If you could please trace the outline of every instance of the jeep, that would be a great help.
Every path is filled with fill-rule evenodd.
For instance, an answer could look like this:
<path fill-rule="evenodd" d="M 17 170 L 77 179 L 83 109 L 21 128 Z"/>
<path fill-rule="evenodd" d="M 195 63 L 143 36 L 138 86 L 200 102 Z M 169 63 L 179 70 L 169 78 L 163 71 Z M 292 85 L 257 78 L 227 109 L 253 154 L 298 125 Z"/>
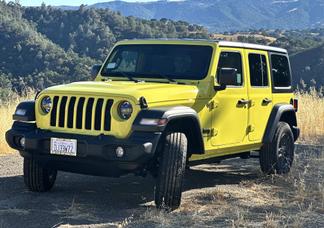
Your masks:
<path fill-rule="evenodd" d="M 285 174 L 289 172 L 294 158 L 294 145 L 299 135 L 296 116 L 298 102 L 293 95 L 291 72 L 287 50 L 280 48 L 236 42 L 201 40 L 127 40 L 116 43 L 103 65 L 94 65 L 91 71 L 94 81 L 80 82 L 50 87 L 38 93 L 35 100 L 20 102 L 13 116 L 14 122 L 12 127 L 6 134 L 6 140 L 11 147 L 19 151 L 24 160 L 23 170 L 25 183 L 29 190 L 37 192 L 47 192 L 53 187 L 58 170 L 85 174 L 118 177 L 131 173 L 139 175 L 152 174 L 155 179 L 155 203 L 158 208 L 169 210 L 177 209 L 181 204 L 182 184 L 186 168 L 191 164 L 215 163 L 225 159 L 236 157 L 246 158 L 259 156 L 261 170 L 266 174 Z"/>

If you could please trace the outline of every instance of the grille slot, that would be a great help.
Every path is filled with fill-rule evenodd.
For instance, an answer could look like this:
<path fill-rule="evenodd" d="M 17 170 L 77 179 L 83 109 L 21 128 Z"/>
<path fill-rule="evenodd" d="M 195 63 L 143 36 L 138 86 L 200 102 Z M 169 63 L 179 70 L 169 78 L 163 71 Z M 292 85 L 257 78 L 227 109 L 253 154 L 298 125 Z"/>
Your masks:
<path fill-rule="evenodd" d="M 113 103 L 113 100 L 108 100 L 107 105 L 106 103 L 105 113 L 104 128 L 105 131 L 110 131 L 111 129 L 111 115 L 110 111 Z"/>
<path fill-rule="evenodd" d="M 67 127 L 69 128 L 73 128 L 73 122 L 74 114 L 74 110 L 76 99 L 76 97 L 71 97 L 71 98 L 68 108 L 68 112 Z"/>
<path fill-rule="evenodd" d="M 95 119 L 95 130 L 100 130 L 101 128 L 101 122 L 102 112 L 103 104 L 104 100 L 102 99 L 98 99 L 97 106 L 96 104 Z"/>
<path fill-rule="evenodd" d="M 88 98 L 82 97 L 78 98 L 74 96 L 70 97 L 66 96 L 54 96 L 53 101 L 53 105 L 52 110 L 50 116 L 50 125 L 53 127 L 62 128 L 66 127 L 72 129 L 86 130 L 105 131 L 111 131 L 111 110 L 113 103 L 113 99 L 95 98 L 92 97 Z"/>
<path fill-rule="evenodd" d="M 59 112 L 59 127 L 64 127 L 65 117 L 65 109 L 67 101 L 67 97 L 65 95 L 61 100 Z"/>
<path fill-rule="evenodd" d="M 92 120 L 92 111 L 94 102 L 94 98 L 90 98 L 88 101 L 86 109 L 86 116 L 85 127 L 87 130 L 91 130 Z"/>
<path fill-rule="evenodd" d="M 51 113 L 51 119 L 50 124 L 51 126 L 55 126 L 56 124 L 56 122 L 57 108 L 59 97 L 57 96 L 55 96 L 53 100 L 53 107 Z"/>

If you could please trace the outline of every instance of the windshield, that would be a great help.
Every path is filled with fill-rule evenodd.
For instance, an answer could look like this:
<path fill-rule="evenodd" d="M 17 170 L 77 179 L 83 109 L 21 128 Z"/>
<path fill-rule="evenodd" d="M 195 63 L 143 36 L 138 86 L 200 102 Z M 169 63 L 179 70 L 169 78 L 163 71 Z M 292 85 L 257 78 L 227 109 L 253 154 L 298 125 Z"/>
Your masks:
<path fill-rule="evenodd" d="M 145 78 L 163 78 L 172 81 L 175 79 L 199 80 L 205 78 L 208 72 L 209 67 L 213 50 L 211 46 L 179 45 L 118 45 L 113 51 L 105 64 L 101 73 L 103 76 L 116 77 L 124 77 L 132 79 L 132 77 Z"/>

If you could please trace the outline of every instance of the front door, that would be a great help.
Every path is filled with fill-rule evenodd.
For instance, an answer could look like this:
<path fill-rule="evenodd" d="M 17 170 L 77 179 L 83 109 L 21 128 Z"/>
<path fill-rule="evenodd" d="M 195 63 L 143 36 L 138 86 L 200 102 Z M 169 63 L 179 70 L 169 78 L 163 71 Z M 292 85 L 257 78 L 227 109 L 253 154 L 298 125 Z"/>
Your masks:
<path fill-rule="evenodd" d="M 230 147 L 236 144 L 242 143 L 246 136 L 246 132 L 248 121 L 248 100 L 247 89 L 243 64 L 243 52 L 241 49 L 229 48 L 219 48 L 218 65 L 217 64 L 216 80 L 221 68 L 236 68 L 237 79 L 235 84 L 228 86 L 225 90 L 216 92 L 213 99 L 213 119 L 212 117 L 213 134 L 211 142 L 212 146 L 221 147 Z"/>
<path fill-rule="evenodd" d="M 271 82 L 270 78 L 269 61 L 268 57 L 267 52 L 263 51 L 250 50 L 246 50 L 245 53 L 246 64 L 248 67 L 248 81 L 248 96 L 250 101 L 249 116 L 249 123 L 248 128 L 249 136 L 249 140 L 257 143 L 262 141 L 263 135 L 273 106 L 272 99 L 272 95 L 270 83 Z"/>

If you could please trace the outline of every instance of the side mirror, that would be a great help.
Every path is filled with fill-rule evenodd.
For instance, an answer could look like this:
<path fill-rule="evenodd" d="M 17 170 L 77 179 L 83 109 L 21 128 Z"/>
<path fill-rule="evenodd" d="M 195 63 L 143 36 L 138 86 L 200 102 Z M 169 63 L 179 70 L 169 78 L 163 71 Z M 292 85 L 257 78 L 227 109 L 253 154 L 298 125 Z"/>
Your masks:
<path fill-rule="evenodd" d="M 242 82 L 238 81 L 237 70 L 236 68 L 220 68 L 217 76 L 218 78 L 218 84 L 221 86 L 216 86 L 215 89 L 222 90 L 226 89 L 227 86 L 236 86 L 240 84 Z"/>
<path fill-rule="evenodd" d="M 91 69 L 91 72 L 90 73 L 92 78 L 95 78 L 98 74 L 102 66 L 103 65 L 96 64 L 98 65 L 93 65 Z"/>

